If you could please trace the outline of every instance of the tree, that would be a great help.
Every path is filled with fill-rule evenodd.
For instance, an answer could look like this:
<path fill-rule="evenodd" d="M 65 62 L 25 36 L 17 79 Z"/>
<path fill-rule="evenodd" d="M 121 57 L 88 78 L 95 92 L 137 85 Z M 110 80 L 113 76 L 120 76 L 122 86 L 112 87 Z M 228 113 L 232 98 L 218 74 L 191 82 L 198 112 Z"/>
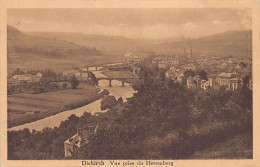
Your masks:
<path fill-rule="evenodd" d="M 98 81 L 97 80 L 95 76 L 92 72 L 89 72 L 89 78 L 95 82 L 96 85 Z"/>
<path fill-rule="evenodd" d="M 114 106 L 117 105 L 118 102 L 114 96 L 106 96 L 102 99 L 101 104 L 101 110 L 110 109 Z"/>
<path fill-rule="evenodd" d="M 123 101 L 122 97 L 119 97 L 118 99 L 118 103 L 121 103 L 119 104 L 123 103 Z"/>
<path fill-rule="evenodd" d="M 12 74 L 12 76 L 16 75 L 20 75 L 25 74 L 24 71 L 23 72 L 20 68 L 16 68 L 16 69 Z"/>
<path fill-rule="evenodd" d="M 188 77 L 191 77 L 189 76 L 194 77 L 195 76 L 195 72 L 189 69 L 188 71 L 187 69 L 184 73 L 184 76 L 182 80 L 182 84 L 185 85 L 187 84 L 187 81 Z"/>
<path fill-rule="evenodd" d="M 79 82 L 75 76 L 72 76 L 70 79 L 71 84 L 71 88 L 74 89 L 76 89 L 79 84 Z"/>
<path fill-rule="evenodd" d="M 202 70 L 198 72 L 198 75 L 202 78 L 200 79 L 207 80 L 207 73 L 203 70 Z"/>
<path fill-rule="evenodd" d="M 184 73 L 184 78 L 186 78 L 186 80 L 189 76 L 194 77 L 195 76 L 195 72 L 189 69 L 190 70 L 186 70 Z"/>
<path fill-rule="evenodd" d="M 62 89 L 65 89 L 67 87 L 67 83 L 63 83 L 62 85 Z"/>
<path fill-rule="evenodd" d="M 64 158 L 64 142 L 66 139 L 66 137 L 64 136 L 60 136 L 58 137 L 53 139 L 52 148 L 52 158 L 60 159 Z"/>

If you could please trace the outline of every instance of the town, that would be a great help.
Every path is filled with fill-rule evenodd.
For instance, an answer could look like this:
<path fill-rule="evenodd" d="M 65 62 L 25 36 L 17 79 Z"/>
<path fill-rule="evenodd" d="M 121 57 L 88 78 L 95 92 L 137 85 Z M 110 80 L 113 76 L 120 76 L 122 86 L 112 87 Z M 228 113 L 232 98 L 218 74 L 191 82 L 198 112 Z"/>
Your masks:
<path fill-rule="evenodd" d="M 253 79 L 251 10 L 245 9 L 165 9 L 130 9 L 52 9 L 48 10 L 40 9 L 10 9 L 7 31 L 7 132 L 8 160 L 93 160 L 93 164 L 101 160 L 125 160 L 127 166 L 131 160 L 145 159 L 148 165 L 160 165 L 167 164 L 156 160 L 211 159 L 253 159 Z M 23 23 L 16 24 L 15 20 Z M 89 163 L 84 161 L 84 166 Z"/>
<path fill-rule="evenodd" d="M 204 55 L 199 57 L 192 57 L 192 49 L 190 49 L 190 53 L 181 55 L 163 55 L 153 56 L 152 63 L 154 65 L 161 69 L 166 69 L 165 76 L 176 82 L 183 84 L 188 88 L 197 88 L 207 90 L 211 88 L 216 89 L 223 87 L 227 89 L 234 90 L 245 86 L 252 90 L 252 60 L 249 58 L 238 58 L 232 55 L 222 58 L 215 56 L 209 57 Z M 73 69 L 56 74 L 55 72 L 49 70 L 43 71 L 38 70 L 24 72 L 19 69 L 8 75 L 8 93 L 14 92 L 16 87 L 22 84 L 42 82 L 42 81 L 47 80 L 52 82 L 52 87 L 58 89 L 67 87 L 69 83 L 63 83 L 69 80 L 74 75 L 79 81 L 84 82 L 88 81 L 91 77 L 91 73 L 88 68 L 92 68 L 94 72 L 98 70 L 98 65 L 94 67 L 82 67 L 84 68 L 74 67 Z M 99 66 L 99 70 L 108 71 L 117 71 L 128 70 L 135 74 L 140 72 L 139 64 L 145 59 L 141 58 L 132 55 L 126 54 L 125 59 L 129 59 L 129 61 L 113 65 L 103 66 Z"/>
<path fill-rule="evenodd" d="M 192 47 L 190 53 L 179 56 L 171 55 L 161 55 L 157 56 L 153 59 L 152 63 L 158 65 L 158 67 L 163 69 L 167 69 L 165 74 L 167 78 L 170 78 L 176 82 L 182 83 L 186 83 L 187 88 L 197 88 L 207 90 L 211 88 L 216 89 L 223 87 L 233 90 L 240 88 L 244 86 L 249 87 L 252 91 L 252 60 L 249 58 L 240 58 L 230 55 L 223 58 L 218 57 L 214 56 L 209 57 L 204 55 L 203 56 L 195 57 L 192 56 Z"/>
<path fill-rule="evenodd" d="M 85 67 L 75 67 L 72 69 L 57 74 L 53 71 L 49 70 L 42 71 L 38 70 L 25 72 L 20 69 L 16 69 L 9 77 L 8 82 L 8 90 L 9 94 L 22 93 L 20 92 L 37 94 L 51 91 L 64 90 L 72 88 L 71 78 L 75 78 L 79 83 L 83 84 L 98 85 L 99 80 L 108 80 L 109 87 L 111 87 L 112 80 L 120 80 L 124 87 L 124 82 L 133 83 L 134 81 L 130 79 L 132 76 L 137 75 L 132 79 L 136 80 L 138 75 L 140 74 L 141 66 L 147 59 L 151 59 L 151 65 L 165 72 L 165 77 L 173 81 L 182 85 L 188 89 L 195 89 L 203 92 L 223 88 L 234 91 L 243 87 L 247 87 L 252 91 L 252 60 L 248 59 L 237 58 L 232 56 L 227 56 L 226 58 L 222 58 L 214 56 L 210 57 L 205 56 L 195 57 L 192 54 L 192 49 L 190 49 L 190 53 L 178 56 L 172 55 L 154 55 L 145 59 L 128 54 L 125 55 L 125 62 L 103 66 Z M 79 148 L 83 146 L 87 143 L 89 135 L 93 135 L 97 133 L 98 129 L 98 124 L 87 129 L 82 130 L 78 129 L 76 134 L 64 142 L 64 153 L 67 158 L 75 154 Z M 133 75 L 124 76 L 127 74 L 125 73 L 122 77 L 117 76 L 111 77 L 107 76 L 99 78 L 93 73 L 101 71 L 104 74 L 107 72 L 129 72 Z M 118 75 L 117 73 L 113 73 L 112 75 Z"/>

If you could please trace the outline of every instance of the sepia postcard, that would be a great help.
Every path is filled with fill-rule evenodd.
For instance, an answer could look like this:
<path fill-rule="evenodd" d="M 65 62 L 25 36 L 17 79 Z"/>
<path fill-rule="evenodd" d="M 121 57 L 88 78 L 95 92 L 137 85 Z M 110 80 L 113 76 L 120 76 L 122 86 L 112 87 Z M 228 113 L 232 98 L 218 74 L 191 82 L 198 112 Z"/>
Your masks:
<path fill-rule="evenodd" d="M 159 0 L 137 0 L 129 1 L 109 0 L 63 1 L 13 0 L 0 0 L 1 52 L 0 62 L 1 108 L 1 163 L 2 167 L 57 166 L 75 167 L 92 166 L 130 167 L 187 166 L 215 166 L 260 167 L 260 120 L 259 101 L 260 7 L 259 0 L 233 0 L 219 1 L 211 0 L 181 1 Z"/>

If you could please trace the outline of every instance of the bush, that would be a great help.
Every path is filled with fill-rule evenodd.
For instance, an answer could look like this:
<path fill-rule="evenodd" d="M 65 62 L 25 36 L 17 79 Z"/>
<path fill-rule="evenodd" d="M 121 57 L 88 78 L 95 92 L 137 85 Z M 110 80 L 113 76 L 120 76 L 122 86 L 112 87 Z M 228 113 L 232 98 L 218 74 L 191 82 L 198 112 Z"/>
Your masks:
<path fill-rule="evenodd" d="M 72 76 L 70 79 L 71 84 L 71 88 L 74 89 L 76 89 L 79 84 L 79 82 L 75 76 Z"/>
<path fill-rule="evenodd" d="M 101 110 L 110 109 L 114 106 L 117 105 L 118 102 L 117 101 L 115 97 L 113 96 L 107 96 L 103 98 L 101 102 Z"/>
<path fill-rule="evenodd" d="M 118 99 L 118 103 L 121 103 L 119 104 L 123 103 L 123 101 L 122 97 L 119 97 Z"/>
<path fill-rule="evenodd" d="M 102 92 L 103 95 L 109 95 L 109 91 L 106 89 L 105 88 Z"/>

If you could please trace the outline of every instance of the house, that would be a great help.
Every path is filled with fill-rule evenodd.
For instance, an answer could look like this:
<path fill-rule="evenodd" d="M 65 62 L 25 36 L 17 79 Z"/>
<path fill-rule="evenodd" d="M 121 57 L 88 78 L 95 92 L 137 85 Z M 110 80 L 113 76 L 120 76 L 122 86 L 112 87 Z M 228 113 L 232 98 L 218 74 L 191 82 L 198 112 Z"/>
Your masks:
<path fill-rule="evenodd" d="M 88 72 L 81 72 L 79 77 L 82 79 L 87 79 L 88 77 Z"/>
<path fill-rule="evenodd" d="M 233 90 L 240 88 L 243 86 L 243 79 L 238 77 L 233 77 L 232 79 L 231 77 L 230 84 L 230 88 Z"/>
<path fill-rule="evenodd" d="M 165 72 L 165 77 L 167 78 L 171 78 L 173 80 L 177 80 L 178 74 L 176 72 L 172 71 L 169 71 L 169 70 Z M 182 76 L 178 76 L 180 77 Z M 180 79 L 181 78 L 179 78 L 179 79 Z"/>
<path fill-rule="evenodd" d="M 200 58 L 195 61 L 199 64 L 200 64 L 205 60 L 202 58 Z"/>
<path fill-rule="evenodd" d="M 98 125 L 97 123 L 96 127 L 90 126 L 86 129 L 83 130 L 79 129 L 78 129 L 76 134 L 70 138 L 65 141 L 64 143 L 64 147 L 65 157 L 70 157 L 79 150 L 79 148 L 85 145 L 89 142 L 89 137 L 90 137 L 96 133 L 98 129 Z"/>
<path fill-rule="evenodd" d="M 69 70 L 71 71 L 67 71 L 63 72 L 63 75 L 69 78 L 73 76 L 74 76 L 80 80 L 84 80 L 88 79 L 88 71 L 84 70 L 80 71 L 81 70 Z"/>
<path fill-rule="evenodd" d="M 193 77 L 193 79 L 196 83 L 197 88 L 200 88 L 201 81 L 201 77 L 199 75 L 195 75 L 197 76 Z"/>
<path fill-rule="evenodd" d="M 201 88 L 204 90 L 206 90 L 210 88 L 211 87 L 213 87 L 213 79 L 212 78 L 208 78 L 208 80 L 202 80 L 201 83 Z"/>
<path fill-rule="evenodd" d="M 166 68 L 167 66 L 168 68 L 168 64 L 165 62 L 158 62 L 158 67 L 162 69 Z"/>
<path fill-rule="evenodd" d="M 230 57 L 228 60 L 229 63 L 235 63 L 239 61 L 239 59 L 237 58 Z"/>
<path fill-rule="evenodd" d="M 241 70 L 242 68 L 238 63 L 235 67 L 235 70 Z"/>
<path fill-rule="evenodd" d="M 170 78 L 175 79 L 177 75 L 177 69 L 174 67 L 170 67 L 170 69 L 165 72 L 165 76 L 168 78 Z"/>
<path fill-rule="evenodd" d="M 42 77 L 43 76 L 38 74 L 38 76 L 36 75 L 26 74 L 22 74 L 24 75 L 15 75 L 14 74 L 13 79 L 15 79 L 21 82 L 39 82 Z"/>
<path fill-rule="evenodd" d="M 184 74 L 177 73 L 175 79 L 176 77 L 176 81 L 180 83 L 181 83 L 184 77 Z"/>
<path fill-rule="evenodd" d="M 214 60 L 220 60 L 221 58 L 217 56 L 212 56 L 211 59 Z"/>
<path fill-rule="evenodd" d="M 219 85 L 222 86 L 226 86 L 230 85 L 230 80 L 232 76 L 232 74 L 231 73 L 227 73 L 223 72 L 218 75 L 217 76 L 216 80 Z"/>
<path fill-rule="evenodd" d="M 132 70 L 133 74 L 137 74 L 140 73 L 141 69 L 141 68 L 134 66 L 133 65 Z"/>
<path fill-rule="evenodd" d="M 14 79 L 21 81 L 29 81 L 30 79 L 29 75 L 23 74 L 25 75 L 14 75 L 13 78 Z"/>
<path fill-rule="evenodd" d="M 189 76 L 187 80 L 187 88 L 196 88 L 196 84 L 194 80 L 193 81 L 193 77 Z"/>
<path fill-rule="evenodd" d="M 174 55 L 161 55 L 156 57 L 152 60 L 152 64 L 157 64 L 159 68 L 166 68 L 171 66 L 175 66 L 179 65 L 180 61 L 180 58 Z"/>
<path fill-rule="evenodd" d="M 196 66 L 193 64 L 187 64 L 182 67 L 186 70 L 195 70 Z"/>
<path fill-rule="evenodd" d="M 227 63 L 223 62 L 223 63 L 217 65 L 218 68 L 226 68 L 227 67 Z"/>
<path fill-rule="evenodd" d="M 230 89 L 234 90 L 242 87 L 243 85 L 243 79 L 240 77 L 239 77 L 237 73 L 228 73 L 222 72 L 222 73 L 218 75 L 216 79 L 217 83 L 221 86 L 225 86 Z"/>
<path fill-rule="evenodd" d="M 67 71 L 63 72 L 63 75 L 65 76 L 72 77 L 70 76 L 80 77 L 80 71 L 78 70 L 69 70 L 71 71 Z"/>
<path fill-rule="evenodd" d="M 36 77 L 41 78 L 43 77 L 42 73 L 40 72 L 39 71 L 36 75 Z"/>

